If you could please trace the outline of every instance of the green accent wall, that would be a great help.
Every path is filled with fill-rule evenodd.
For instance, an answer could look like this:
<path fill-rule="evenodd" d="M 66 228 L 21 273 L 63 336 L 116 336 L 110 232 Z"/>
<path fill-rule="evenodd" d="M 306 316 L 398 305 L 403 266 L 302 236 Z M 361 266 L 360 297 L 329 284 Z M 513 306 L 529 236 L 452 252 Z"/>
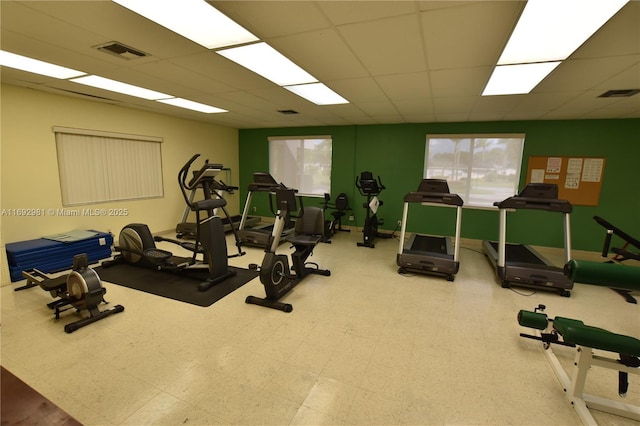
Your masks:
<path fill-rule="evenodd" d="M 367 200 L 355 188 L 355 179 L 364 169 L 380 176 L 386 188 L 379 196 L 383 203 L 377 215 L 385 221 L 381 229 L 394 230 L 398 221 L 402 218 L 403 198 L 407 192 L 416 190 L 423 174 L 426 134 L 525 133 L 525 141 L 520 188 L 525 185 L 528 156 L 543 156 L 605 157 L 606 164 L 599 206 L 593 207 L 575 206 L 571 216 L 572 248 L 581 250 L 600 251 L 604 240 L 605 230 L 592 219 L 594 215 L 600 216 L 640 240 L 640 181 L 637 170 L 640 165 L 640 119 L 484 122 L 466 123 L 435 123 L 246 129 L 239 129 L 240 193 L 243 204 L 254 171 L 268 171 L 268 136 L 331 135 L 333 140 L 332 185 L 332 198 L 343 191 L 347 194 L 356 222 L 343 221 L 345 225 L 362 226 L 366 212 L 362 204 Z M 508 214 L 507 238 L 509 242 L 555 247 L 563 247 L 563 222 L 561 214 L 536 211 L 519 211 Z M 455 209 L 412 205 L 409 212 L 408 230 L 437 235 L 453 235 L 455 224 Z M 498 235 L 498 211 L 494 210 L 463 208 L 461 233 L 463 238 L 496 240 Z M 255 196 L 252 205 L 259 216 L 270 216 L 268 197 Z M 321 205 L 321 199 L 305 199 L 305 205 Z"/>

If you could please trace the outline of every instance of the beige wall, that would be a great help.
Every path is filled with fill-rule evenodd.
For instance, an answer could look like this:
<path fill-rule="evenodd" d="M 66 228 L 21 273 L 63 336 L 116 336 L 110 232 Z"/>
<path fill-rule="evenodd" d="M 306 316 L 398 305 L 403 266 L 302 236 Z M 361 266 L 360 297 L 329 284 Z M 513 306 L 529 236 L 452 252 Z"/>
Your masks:
<path fill-rule="evenodd" d="M 237 185 L 239 173 L 238 133 L 236 129 L 75 98 L 7 85 L 1 85 L 1 152 L 0 156 L 1 166 L 1 235 L 3 244 L 31 239 L 77 229 L 93 229 L 105 232 L 110 231 L 116 235 L 123 226 L 132 222 L 147 223 L 153 233 L 173 229 L 182 217 L 185 204 L 180 193 L 177 181 L 177 173 L 184 163 L 196 152 L 202 155 L 193 166 L 199 168 L 206 158 L 232 169 L 232 183 Z M 122 217 L 107 216 L 67 217 L 57 214 L 62 208 L 53 126 L 59 126 L 163 137 L 162 155 L 164 198 L 97 204 L 86 207 L 127 209 L 129 215 Z M 33 217 L 12 216 L 12 209 L 42 209 L 56 213 Z M 237 193 L 227 198 L 231 214 L 238 214 L 240 204 Z"/>

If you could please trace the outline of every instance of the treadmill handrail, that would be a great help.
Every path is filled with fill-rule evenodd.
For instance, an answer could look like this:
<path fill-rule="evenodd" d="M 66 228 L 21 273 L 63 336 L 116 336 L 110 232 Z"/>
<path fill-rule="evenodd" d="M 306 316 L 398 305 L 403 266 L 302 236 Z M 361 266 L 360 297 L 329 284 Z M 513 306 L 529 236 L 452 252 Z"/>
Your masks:
<path fill-rule="evenodd" d="M 404 196 L 404 201 L 410 203 L 427 203 L 442 204 L 454 206 L 462 206 L 464 203 L 461 197 L 457 194 L 445 193 L 423 192 L 410 192 Z"/>
<path fill-rule="evenodd" d="M 547 211 L 565 213 L 567 214 L 572 212 L 572 206 L 569 201 L 560 199 L 554 199 L 536 198 L 516 196 L 513 196 L 501 201 L 492 204 L 500 209 L 526 209 L 543 210 Z"/>

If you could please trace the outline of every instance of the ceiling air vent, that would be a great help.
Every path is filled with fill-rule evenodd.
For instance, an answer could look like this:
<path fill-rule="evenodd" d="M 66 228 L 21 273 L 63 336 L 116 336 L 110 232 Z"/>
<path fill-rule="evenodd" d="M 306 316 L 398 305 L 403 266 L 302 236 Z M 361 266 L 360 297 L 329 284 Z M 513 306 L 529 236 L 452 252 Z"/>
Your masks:
<path fill-rule="evenodd" d="M 284 110 L 278 110 L 278 112 L 282 114 L 289 115 L 299 114 L 298 112 L 292 109 L 288 109 Z"/>
<path fill-rule="evenodd" d="M 127 60 L 135 59 L 144 57 L 148 56 L 148 54 L 133 48 L 125 45 L 119 42 L 113 41 L 108 43 L 93 47 L 103 52 L 111 54 Z"/>
<path fill-rule="evenodd" d="M 610 90 L 598 96 L 599 97 L 605 98 L 610 97 L 629 97 L 634 95 L 638 93 L 640 93 L 640 89 L 624 89 L 622 90 Z"/>

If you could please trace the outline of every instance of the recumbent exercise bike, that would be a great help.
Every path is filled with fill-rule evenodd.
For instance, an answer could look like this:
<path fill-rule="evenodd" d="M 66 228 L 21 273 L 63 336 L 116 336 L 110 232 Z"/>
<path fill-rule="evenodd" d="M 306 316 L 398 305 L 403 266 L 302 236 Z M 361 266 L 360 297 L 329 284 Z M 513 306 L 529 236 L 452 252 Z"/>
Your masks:
<path fill-rule="evenodd" d="M 342 217 L 346 216 L 346 211 L 350 210 L 346 193 L 340 193 L 336 198 L 335 203 L 330 203 L 331 199 L 331 195 L 325 192 L 322 207 L 325 218 L 324 219 L 324 235 L 322 242 L 327 243 L 331 243 L 331 237 L 340 231 L 343 232 L 350 232 L 350 229 L 346 229 L 342 228 Z M 334 209 L 331 213 L 332 219 L 328 219 L 326 214 L 328 209 Z"/>
<path fill-rule="evenodd" d="M 193 202 L 186 192 L 191 191 L 200 183 L 198 172 L 188 183 L 187 179 L 191 165 L 200 155 L 196 154 L 183 166 L 178 175 L 178 180 L 182 194 L 188 207 L 196 213 L 196 237 L 194 242 L 184 242 L 158 236 L 153 237 L 147 225 L 139 223 L 128 224 L 120 232 L 118 246 L 114 248 L 120 253 L 111 261 L 102 262 L 105 268 L 119 262 L 170 272 L 189 273 L 198 270 L 208 270 L 208 275 L 205 281 L 199 283 L 199 290 L 204 291 L 216 284 L 235 275 L 236 272 L 228 267 L 228 260 L 226 238 L 221 218 L 214 214 L 214 210 L 220 208 L 229 216 L 225 208 L 226 202 L 223 198 L 207 199 Z M 193 253 L 191 257 L 179 257 L 168 251 L 157 248 L 155 242 L 167 241 L 176 244 Z M 207 161 L 199 174 L 206 173 Z M 233 256 L 239 256 L 244 254 L 238 245 L 239 254 Z M 197 256 L 201 254 L 204 260 L 200 261 Z M 205 212 L 207 217 L 202 217 Z"/>
<path fill-rule="evenodd" d="M 295 190 L 284 187 L 275 190 L 277 198 L 281 200 L 270 239 L 270 243 L 267 247 L 260 269 L 259 277 L 265 289 L 266 297 L 260 298 L 253 296 L 248 296 L 244 302 L 289 312 L 293 311 L 293 305 L 278 301 L 306 277 L 311 274 L 330 276 L 330 271 L 321 269 L 315 264 L 306 262 L 315 247 L 322 240 L 324 233 L 324 216 L 321 207 L 304 207 L 300 196 L 300 209 L 297 215 L 293 214 L 296 210 L 296 197 Z M 276 252 L 286 220 L 287 214 L 296 219 L 294 233 L 284 240 L 291 243 L 295 250 L 291 255 L 293 270 L 290 269 L 288 256 Z M 258 269 L 258 265 L 250 264 L 249 269 Z"/>

